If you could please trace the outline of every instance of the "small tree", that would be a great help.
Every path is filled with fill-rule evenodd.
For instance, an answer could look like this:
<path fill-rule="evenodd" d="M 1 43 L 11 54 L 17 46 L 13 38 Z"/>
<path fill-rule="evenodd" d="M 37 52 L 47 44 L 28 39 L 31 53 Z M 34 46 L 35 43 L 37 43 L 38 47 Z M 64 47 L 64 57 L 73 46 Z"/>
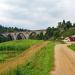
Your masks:
<path fill-rule="evenodd" d="M 42 31 L 40 34 L 37 34 L 36 39 L 40 40 L 44 40 L 44 36 Z"/>

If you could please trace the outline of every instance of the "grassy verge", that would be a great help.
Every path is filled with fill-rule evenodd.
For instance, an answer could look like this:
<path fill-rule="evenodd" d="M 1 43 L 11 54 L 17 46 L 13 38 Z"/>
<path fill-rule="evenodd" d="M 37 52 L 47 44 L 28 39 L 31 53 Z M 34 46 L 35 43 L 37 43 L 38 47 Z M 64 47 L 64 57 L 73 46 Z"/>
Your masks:
<path fill-rule="evenodd" d="M 75 50 L 75 44 L 73 44 L 69 46 L 74 52 Z"/>
<path fill-rule="evenodd" d="M 0 43 L 0 62 L 4 62 L 4 61 L 17 56 L 18 55 L 20 55 L 18 54 L 24 51 L 28 48 L 37 43 L 41 42 L 42 41 L 34 40 L 16 40 L 18 41 L 13 41 L 2 43 Z"/>
<path fill-rule="evenodd" d="M 41 49 L 41 50 L 31 57 L 31 60 L 30 58 L 28 62 L 24 64 L 19 66 L 15 69 L 7 72 L 5 75 L 49 75 L 49 72 L 53 69 L 54 63 L 54 43 L 53 42 L 49 42 L 47 46 Z"/>

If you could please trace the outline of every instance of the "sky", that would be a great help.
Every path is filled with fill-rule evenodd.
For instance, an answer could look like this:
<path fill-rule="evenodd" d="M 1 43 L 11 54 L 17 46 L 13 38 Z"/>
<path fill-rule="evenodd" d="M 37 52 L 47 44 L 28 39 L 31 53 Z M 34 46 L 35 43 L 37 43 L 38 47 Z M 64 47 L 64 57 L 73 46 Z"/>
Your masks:
<path fill-rule="evenodd" d="M 70 20 L 71 22 L 75 22 L 75 0 L 0 0 L 0 24 L 4 25 L 2 26 L 12 27 L 16 27 L 21 28 L 34 30 L 45 29 L 48 27 L 54 27 L 52 26 L 56 27 L 58 23 L 59 22 L 65 19 L 66 21 Z"/>

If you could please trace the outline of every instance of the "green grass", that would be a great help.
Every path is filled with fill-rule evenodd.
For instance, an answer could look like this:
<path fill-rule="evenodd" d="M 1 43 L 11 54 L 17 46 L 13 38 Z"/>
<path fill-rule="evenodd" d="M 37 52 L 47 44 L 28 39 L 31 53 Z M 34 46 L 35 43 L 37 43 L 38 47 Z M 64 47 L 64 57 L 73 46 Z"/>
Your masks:
<path fill-rule="evenodd" d="M 12 41 L 1 43 L 0 44 L 0 62 L 4 62 L 4 61 L 17 56 L 18 55 L 20 55 L 18 54 L 24 51 L 28 48 L 37 43 L 41 42 L 42 41 L 34 40 L 18 40 L 16 41 Z"/>
<path fill-rule="evenodd" d="M 49 42 L 49 44 L 45 47 L 41 49 L 41 50 L 31 57 L 31 59 L 29 59 L 29 61 L 24 64 L 19 66 L 15 69 L 7 72 L 5 75 L 49 75 L 49 73 L 52 69 L 53 71 L 54 63 L 54 43 L 53 42 Z"/>
<path fill-rule="evenodd" d="M 74 52 L 75 50 L 75 44 L 73 44 L 69 46 Z"/>
<path fill-rule="evenodd" d="M 18 41 L 15 41 L 11 42 L 13 41 L 2 43 L 0 45 L 0 51 L 18 51 L 16 50 L 20 51 L 24 50 L 28 48 L 32 45 L 36 43 L 37 42 L 39 41 L 37 40 L 16 40 Z"/>

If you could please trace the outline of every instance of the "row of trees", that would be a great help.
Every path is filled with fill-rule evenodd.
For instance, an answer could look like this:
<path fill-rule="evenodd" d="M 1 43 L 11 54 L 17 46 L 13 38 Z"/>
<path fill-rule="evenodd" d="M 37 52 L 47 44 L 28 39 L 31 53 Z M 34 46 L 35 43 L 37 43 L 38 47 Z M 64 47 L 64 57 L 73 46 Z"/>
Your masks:
<path fill-rule="evenodd" d="M 23 29 L 15 27 L 5 27 L 1 25 L 0 26 L 0 33 L 9 32 L 15 32 L 19 31 L 17 32 L 22 31 L 29 31 L 27 29 Z"/>
<path fill-rule="evenodd" d="M 52 39 L 56 40 L 57 39 L 62 39 L 68 36 L 75 35 L 75 23 L 72 24 L 70 21 L 65 22 L 67 21 L 63 20 L 63 22 L 58 22 L 58 26 L 56 28 L 52 27 L 48 27 L 46 30 L 46 33 L 44 35 L 42 31 L 40 34 L 36 35 L 36 34 L 31 37 L 31 39 L 40 39 L 41 41 L 41 39 L 45 40 Z"/>
<path fill-rule="evenodd" d="M 40 34 L 36 34 L 35 32 L 32 32 L 29 37 L 31 39 L 46 40 L 51 39 L 55 39 L 61 36 L 60 35 L 59 33 L 58 35 L 59 31 L 58 28 L 51 27 L 53 28 L 49 27 L 47 28 L 45 33 L 41 32 Z"/>
<path fill-rule="evenodd" d="M 51 27 L 53 28 L 49 27 L 48 27 L 45 34 L 42 32 L 40 34 L 36 34 L 36 32 L 34 35 L 30 35 L 30 39 L 34 39 L 43 40 L 54 39 L 58 39 L 56 38 L 60 37 L 59 30 L 57 28 Z"/>
<path fill-rule="evenodd" d="M 62 21 L 64 22 L 58 22 L 58 26 L 56 28 L 52 27 L 48 27 L 46 30 L 46 32 L 44 35 L 42 31 L 40 34 L 36 34 L 35 32 L 32 32 L 29 37 L 29 39 L 35 39 L 42 40 L 55 39 L 53 40 L 64 38 L 68 36 L 75 35 L 75 23 L 72 24 L 70 21 L 65 22 L 65 20 Z M 8 27 L 4 27 L 0 25 L 0 33 L 8 31 L 7 32 L 21 31 L 26 31 L 26 29 L 19 29 L 15 27 L 16 28 L 11 27 L 7 28 Z M 0 35 L 0 42 L 11 40 L 9 37 L 6 37 L 2 35 Z"/>
<path fill-rule="evenodd" d="M 3 36 L 2 33 L 9 32 L 17 32 L 24 31 L 28 31 L 28 30 L 15 27 L 16 28 L 12 27 L 5 27 L 1 25 L 0 26 L 0 43 L 3 42 L 7 41 L 12 40 L 12 38 L 9 34 L 9 36 Z"/>
<path fill-rule="evenodd" d="M 75 23 L 72 24 L 70 21 L 65 22 L 65 20 L 62 21 L 64 22 L 58 22 L 58 28 L 61 28 L 68 29 L 72 27 L 75 27 Z"/>
<path fill-rule="evenodd" d="M 71 23 L 70 21 L 65 22 L 65 20 L 62 21 L 64 22 L 59 22 L 57 28 L 59 29 L 61 36 L 65 37 L 73 35 L 75 35 L 75 23 Z"/>

